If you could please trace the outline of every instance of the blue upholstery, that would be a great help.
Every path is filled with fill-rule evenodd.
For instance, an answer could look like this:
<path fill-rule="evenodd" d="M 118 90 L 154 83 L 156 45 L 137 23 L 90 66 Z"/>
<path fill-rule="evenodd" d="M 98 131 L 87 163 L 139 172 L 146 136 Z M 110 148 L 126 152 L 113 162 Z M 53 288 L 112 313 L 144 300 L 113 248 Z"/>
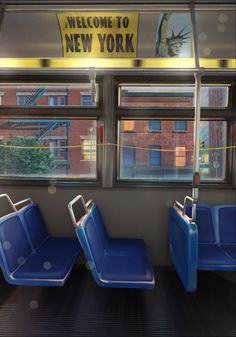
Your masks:
<path fill-rule="evenodd" d="M 106 287 L 149 288 L 154 288 L 154 276 L 152 266 L 150 262 L 145 244 L 142 240 L 122 239 L 110 239 L 106 231 L 102 217 L 96 205 L 94 203 L 87 213 L 82 219 L 79 225 L 76 229 L 76 233 L 86 256 L 95 280 L 98 285 Z M 125 251 L 121 251 L 123 247 Z"/>
<path fill-rule="evenodd" d="M 40 254 L 43 253 L 47 253 L 52 251 L 57 252 L 55 251 L 63 252 L 70 255 L 78 255 L 81 248 L 77 239 L 75 238 L 69 238 L 53 237 L 48 234 L 44 220 L 42 216 L 39 208 L 37 204 L 33 203 L 23 208 L 18 212 L 22 220 L 23 225 L 27 234 L 33 250 L 37 250 Z"/>
<path fill-rule="evenodd" d="M 172 259 L 178 273 L 186 290 L 192 292 L 197 290 L 197 270 L 236 270 L 236 220 L 236 206 L 232 205 L 213 206 L 203 205 L 197 205 L 196 224 L 191 223 L 174 207 L 170 208 L 169 215 L 169 248 Z M 191 217 L 191 207 L 187 207 L 186 214 Z M 191 231 L 191 226 L 195 226 L 195 231 Z"/>
<path fill-rule="evenodd" d="M 37 206 L 33 204 L 23 208 L 19 211 L 10 214 L 0 219 L 0 266 L 7 282 L 11 284 L 22 285 L 45 285 L 62 286 L 67 279 L 79 253 L 80 249 L 78 240 L 71 238 L 56 238 L 48 236 L 44 222 Z M 35 224 L 35 234 L 34 228 L 33 224 Z"/>

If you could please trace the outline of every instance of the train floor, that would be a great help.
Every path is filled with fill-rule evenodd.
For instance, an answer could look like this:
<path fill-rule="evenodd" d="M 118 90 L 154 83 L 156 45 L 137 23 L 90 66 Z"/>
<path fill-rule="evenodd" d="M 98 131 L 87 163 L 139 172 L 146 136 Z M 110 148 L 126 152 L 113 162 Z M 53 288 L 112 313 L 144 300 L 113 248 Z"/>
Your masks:
<path fill-rule="evenodd" d="M 64 287 L 37 287 L 11 286 L 6 283 L 0 273 L 0 337 L 16 337 L 20 336 L 29 337 L 53 336 L 64 337 L 74 336 L 83 337 L 148 337 L 155 336 L 162 337 L 219 336 L 223 337 L 236 336 L 236 322 L 235 285 L 225 280 L 215 273 L 207 272 L 199 272 L 198 293 L 191 294 L 184 291 L 175 271 L 159 268 L 155 270 L 157 286 L 153 290 L 100 288 L 93 281 L 90 271 L 83 269 L 75 269 Z"/>

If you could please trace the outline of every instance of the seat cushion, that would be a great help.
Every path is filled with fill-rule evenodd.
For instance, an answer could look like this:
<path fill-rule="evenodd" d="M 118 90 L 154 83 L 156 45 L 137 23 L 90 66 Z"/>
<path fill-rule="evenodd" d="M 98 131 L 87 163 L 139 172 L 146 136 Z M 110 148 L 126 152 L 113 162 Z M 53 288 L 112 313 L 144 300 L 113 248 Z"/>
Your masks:
<path fill-rule="evenodd" d="M 119 256 L 107 255 L 104 260 L 102 271 L 102 279 L 108 281 L 112 281 L 117 282 L 115 281 L 126 282 L 150 282 L 154 279 L 152 267 L 148 259 L 144 256 Z"/>
<path fill-rule="evenodd" d="M 33 254 L 14 272 L 13 277 L 16 279 L 26 279 L 34 281 L 42 280 L 64 280 L 68 275 L 70 271 L 73 266 L 75 258 L 68 256 L 63 253 L 59 254 L 47 254 L 41 255 L 37 254 Z"/>
<path fill-rule="evenodd" d="M 211 244 L 200 244 L 198 247 L 198 262 L 199 266 L 202 265 L 208 266 L 213 265 L 213 266 L 222 265 L 232 265 L 234 264 L 234 260 L 227 255 L 221 247 L 215 244 L 209 245 Z"/>
<path fill-rule="evenodd" d="M 147 256 L 148 254 L 146 245 L 143 239 L 109 239 L 106 249 L 107 254 L 112 255 L 142 255 Z"/>
<path fill-rule="evenodd" d="M 79 242 L 77 238 L 70 238 L 54 237 L 50 237 L 50 236 L 46 238 L 46 239 L 37 250 L 38 255 L 39 254 L 43 254 L 52 252 L 57 253 L 62 253 L 74 256 L 74 255 L 78 255 L 81 249 Z"/>
<path fill-rule="evenodd" d="M 233 245 L 229 244 L 226 244 L 228 245 L 223 245 L 221 246 L 224 251 L 233 259 L 235 264 L 236 264 L 236 247 L 235 243 L 234 245 L 232 244 Z"/>

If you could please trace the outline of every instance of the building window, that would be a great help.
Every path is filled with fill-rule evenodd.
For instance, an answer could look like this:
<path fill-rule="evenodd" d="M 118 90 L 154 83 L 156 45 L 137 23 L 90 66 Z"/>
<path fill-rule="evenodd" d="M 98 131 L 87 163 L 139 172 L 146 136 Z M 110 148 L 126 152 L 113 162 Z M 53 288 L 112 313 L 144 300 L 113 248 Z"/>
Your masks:
<path fill-rule="evenodd" d="M 150 120 L 149 123 L 149 131 L 154 132 L 162 131 L 161 130 L 161 121 L 159 120 Z"/>
<path fill-rule="evenodd" d="M 96 140 L 94 139 L 86 139 L 82 140 L 82 158 L 80 158 L 84 161 L 96 161 Z"/>
<path fill-rule="evenodd" d="M 175 121 L 174 124 L 174 131 L 179 132 L 186 132 L 187 130 L 187 121 L 185 120 L 177 120 L 179 121 Z"/>
<path fill-rule="evenodd" d="M 66 100 L 66 96 L 52 95 L 53 96 L 49 96 L 49 105 L 52 106 L 58 106 L 63 105 L 61 106 L 67 105 Z"/>
<path fill-rule="evenodd" d="M 131 147 L 127 147 L 123 148 L 122 153 L 122 167 L 126 168 L 130 168 L 134 167 L 135 163 L 135 151 L 134 147 L 131 146 L 133 145 L 128 145 Z"/>
<path fill-rule="evenodd" d="M 125 132 L 133 132 L 134 130 L 134 120 L 125 120 L 127 121 L 122 121 L 122 130 Z"/>
<path fill-rule="evenodd" d="M 92 100 L 92 98 L 90 94 L 87 94 L 81 93 L 80 98 L 81 96 L 81 106 L 94 106 L 95 104 Z"/>
<path fill-rule="evenodd" d="M 177 146 L 176 148 L 175 146 L 175 166 L 177 167 L 181 167 L 186 166 L 186 147 L 181 147 Z"/>
<path fill-rule="evenodd" d="M 31 105 L 31 95 L 19 95 L 17 98 L 18 105 Z"/>
<path fill-rule="evenodd" d="M 149 167 L 157 167 L 161 166 L 161 150 L 160 152 L 161 146 L 157 145 L 152 145 L 150 146 L 149 147 Z"/>

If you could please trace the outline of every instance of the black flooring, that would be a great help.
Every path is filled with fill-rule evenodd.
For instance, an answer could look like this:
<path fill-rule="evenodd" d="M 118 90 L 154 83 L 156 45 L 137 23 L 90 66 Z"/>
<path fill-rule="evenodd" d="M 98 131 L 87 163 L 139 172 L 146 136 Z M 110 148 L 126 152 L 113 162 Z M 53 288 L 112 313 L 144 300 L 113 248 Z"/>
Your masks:
<path fill-rule="evenodd" d="M 66 337 L 73 336 L 84 337 L 148 337 L 155 336 L 162 337 L 219 336 L 223 337 L 236 336 L 236 305 L 235 286 L 214 273 L 206 272 L 199 273 L 198 291 L 194 294 L 186 293 L 183 289 L 175 270 L 156 269 L 156 278 L 157 284 L 154 290 L 100 288 L 96 286 L 89 271 L 77 269 L 72 274 L 64 287 L 33 287 L 13 286 L 7 285 L 0 273 L 0 337 L 16 337 L 20 336 L 31 337 L 51 336 Z"/>

